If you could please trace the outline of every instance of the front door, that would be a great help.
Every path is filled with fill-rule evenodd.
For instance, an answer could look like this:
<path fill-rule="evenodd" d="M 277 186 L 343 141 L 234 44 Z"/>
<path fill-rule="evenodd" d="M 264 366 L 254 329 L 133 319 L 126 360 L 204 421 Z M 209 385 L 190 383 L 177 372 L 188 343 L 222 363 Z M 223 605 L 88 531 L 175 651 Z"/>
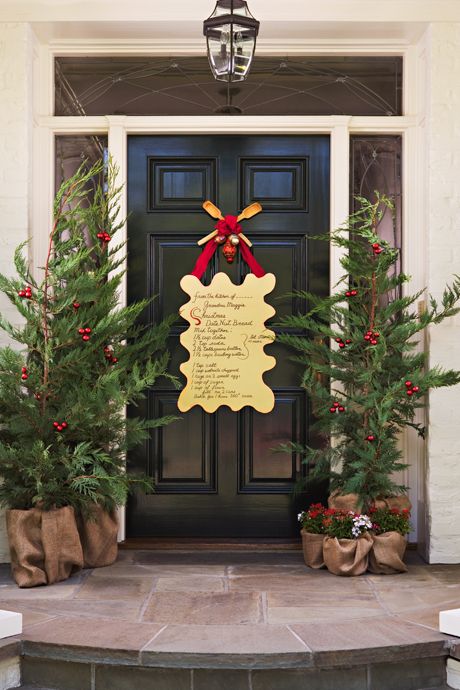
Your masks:
<path fill-rule="evenodd" d="M 201 250 L 196 241 L 211 231 L 215 223 L 201 208 L 202 201 L 209 198 L 226 214 L 235 214 L 255 200 L 263 205 L 263 213 L 243 223 L 243 230 L 253 242 L 255 256 L 266 271 L 276 274 L 276 290 L 266 298 L 277 310 L 277 318 L 303 309 L 302 300 L 289 294 L 300 289 L 325 294 L 328 290 L 328 245 L 307 238 L 327 230 L 329 215 L 329 138 L 325 136 L 132 136 L 128 146 L 128 295 L 130 301 L 157 295 L 146 318 L 156 321 L 178 310 L 188 298 L 178 286 L 183 275 L 190 273 Z M 300 496 L 294 490 L 305 469 L 295 454 L 273 452 L 274 447 L 290 441 L 305 443 L 309 438 L 310 409 L 306 396 L 299 384 L 302 372 L 285 347 L 275 343 L 265 349 L 277 358 L 277 366 L 263 377 L 275 394 L 276 403 L 273 412 L 264 415 L 247 408 L 236 414 L 226 406 L 209 415 L 196 405 L 179 420 L 153 434 L 148 444 L 132 453 L 128 460 L 129 471 L 144 472 L 155 478 L 155 494 L 135 494 L 128 505 L 127 534 L 131 537 L 192 537 L 287 538 L 299 533 L 295 515 L 300 505 L 323 498 L 321 488 L 312 489 Z M 177 413 L 178 391 L 164 381 L 148 392 L 142 414 L 153 416 Z M 248 268 L 239 258 L 231 265 L 227 264 L 219 250 L 202 280 L 206 285 L 217 271 L 225 271 L 235 283 L 240 283 Z M 188 325 L 179 318 L 170 339 L 171 371 L 180 377 L 179 364 L 188 358 L 188 352 L 180 345 L 179 335 Z"/>

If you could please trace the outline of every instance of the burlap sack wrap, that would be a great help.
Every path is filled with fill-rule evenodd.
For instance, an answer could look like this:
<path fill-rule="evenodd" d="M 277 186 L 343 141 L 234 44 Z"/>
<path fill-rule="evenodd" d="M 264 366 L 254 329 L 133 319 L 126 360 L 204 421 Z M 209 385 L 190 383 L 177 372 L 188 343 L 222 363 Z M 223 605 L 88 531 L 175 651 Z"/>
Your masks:
<path fill-rule="evenodd" d="M 368 557 L 373 544 L 372 537 L 367 532 L 356 539 L 338 539 L 334 537 L 325 536 L 323 547 L 324 561 L 327 568 L 332 574 L 343 576 L 356 576 L 365 573 L 368 567 Z"/>
<path fill-rule="evenodd" d="M 73 507 L 64 507 L 59 509 L 46 511 L 36 508 L 25 510 L 7 510 L 6 515 L 8 536 L 10 548 L 12 572 L 18 586 L 24 588 L 53 583 L 65 580 L 83 567 L 83 555 Z"/>
<path fill-rule="evenodd" d="M 307 566 L 314 569 L 319 569 L 324 567 L 323 548 L 324 535 L 320 534 L 309 533 L 304 528 L 301 531 L 304 561 Z"/>
<path fill-rule="evenodd" d="M 375 574 L 394 574 L 403 572 L 407 572 L 407 568 L 403 561 L 404 554 L 406 549 L 407 539 L 402 535 L 395 531 L 391 531 L 380 534 L 382 535 L 373 535 L 373 545 L 369 555 L 369 563 L 368 565 L 369 571 Z"/>
<path fill-rule="evenodd" d="M 117 535 L 118 537 L 118 521 L 116 511 L 110 512 L 105 511 L 101 506 L 94 504 L 91 508 L 90 515 L 85 519 L 80 516 L 78 521 L 78 525 L 83 553 L 85 568 L 91 568 L 102 567 L 110 565 L 116 560 L 118 552 Z"/>
<path fill-rule="evenodd" d="M 357 512 L 361 512 L 358 508 L 358 495 L 353 493 L 345 494 L 335 491 L 328 497 L 328 507 L 336 509 Z M 388 508 L 390 509 L 395 508 L 401 511 L 404 509 L 411 510 L 411 503 L 407 495 L 402 495 L 385 497 L 375 501 L 375 506 L 377 509 Z"/>

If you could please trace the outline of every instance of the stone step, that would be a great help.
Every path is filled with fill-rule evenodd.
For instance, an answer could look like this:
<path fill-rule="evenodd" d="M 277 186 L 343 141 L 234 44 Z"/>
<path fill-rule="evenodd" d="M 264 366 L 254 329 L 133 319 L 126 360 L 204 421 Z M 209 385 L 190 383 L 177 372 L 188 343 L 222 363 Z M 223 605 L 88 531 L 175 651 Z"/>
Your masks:
<path fill-rule="evenodd" d="M 445 690 L 446 656 L 405 659 L 398 662 L 372 663 L 372 658 L 363 657 L 359 663 L 348 665 L 345 653 L 338 667 L 307 667 L 239 668 L 224 666 L 181 665 L 178 661 L 172 665 L 145 666 L 137 663 L 134 657 L 126 664 L 127 659 L 119 660 L 115 651 L 111 659 L 105 658 L 87 663 L 81 659 L 48 657 L 45 651 L 35 648 L 36 656 L 23 656 L 21 665 L 23 690 L 131 690 L 135 688 L 154 688 L 158 690 L 303 690 L 339 690 Z"/>

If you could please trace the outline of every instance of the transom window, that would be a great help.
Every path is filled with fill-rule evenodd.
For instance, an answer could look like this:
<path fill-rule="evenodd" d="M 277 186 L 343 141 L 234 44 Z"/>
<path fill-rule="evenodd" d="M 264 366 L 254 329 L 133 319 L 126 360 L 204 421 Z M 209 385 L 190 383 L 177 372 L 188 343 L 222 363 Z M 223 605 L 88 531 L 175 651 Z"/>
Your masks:
<path fill-rule="evenodd" d="M 230 86 L 214 80 L 206 57 L 138 57 L 76 56 L 55 58 L 55 114 L 63 116 L 124 114 L 129 115 L 209 115 L 235 113 L 250 115 L 330 115 L 394 116 L 402 114 L 402 58 L 395 56 L 297 57 L 281 58 L 256 55 L 249 78 Z"/>

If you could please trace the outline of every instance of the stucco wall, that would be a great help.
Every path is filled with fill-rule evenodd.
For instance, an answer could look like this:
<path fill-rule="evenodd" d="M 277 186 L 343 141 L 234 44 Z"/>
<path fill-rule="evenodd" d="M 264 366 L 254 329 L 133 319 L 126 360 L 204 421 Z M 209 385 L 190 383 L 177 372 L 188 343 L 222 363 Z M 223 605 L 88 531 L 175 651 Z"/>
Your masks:
<path fill-rule="evenodd" d="M 428 206 L 429 245 L 427 249 L 429 291 L 439 298 L 445 283 L 454 274 L 460 274 L 460 23 L 442 23 L 431 26 L 429 40 L 429 82 L 427 92 L 428 170 L 429 189 Z M 429 550 L 430 562 L 460 562 L 460 386 L 430 393 L 430 422 L 428 446 L 428 486 Z M 430 331 L 430 364 L 440 364 L 448 368 L 460 369 L 460 315 Z"/>
<path fill-rule="evenodd" d="M 32 119 L 31 114 L 32 35 L 27 24 L 0 24 L 0 272 L 12 276 L 12 258 L 15 247 L 21 242 L 27 239 L 30 189 L 30 160 Z M 9 560 L 5 530 L 4 512 L 0 516 L 0 563 Z M 17 312 L 4 297 L 0 294 L 0 312 L 12 322 L 17 321 Z M 0 345 L 6 344 L 5 335 L 0 330 Z"/>

